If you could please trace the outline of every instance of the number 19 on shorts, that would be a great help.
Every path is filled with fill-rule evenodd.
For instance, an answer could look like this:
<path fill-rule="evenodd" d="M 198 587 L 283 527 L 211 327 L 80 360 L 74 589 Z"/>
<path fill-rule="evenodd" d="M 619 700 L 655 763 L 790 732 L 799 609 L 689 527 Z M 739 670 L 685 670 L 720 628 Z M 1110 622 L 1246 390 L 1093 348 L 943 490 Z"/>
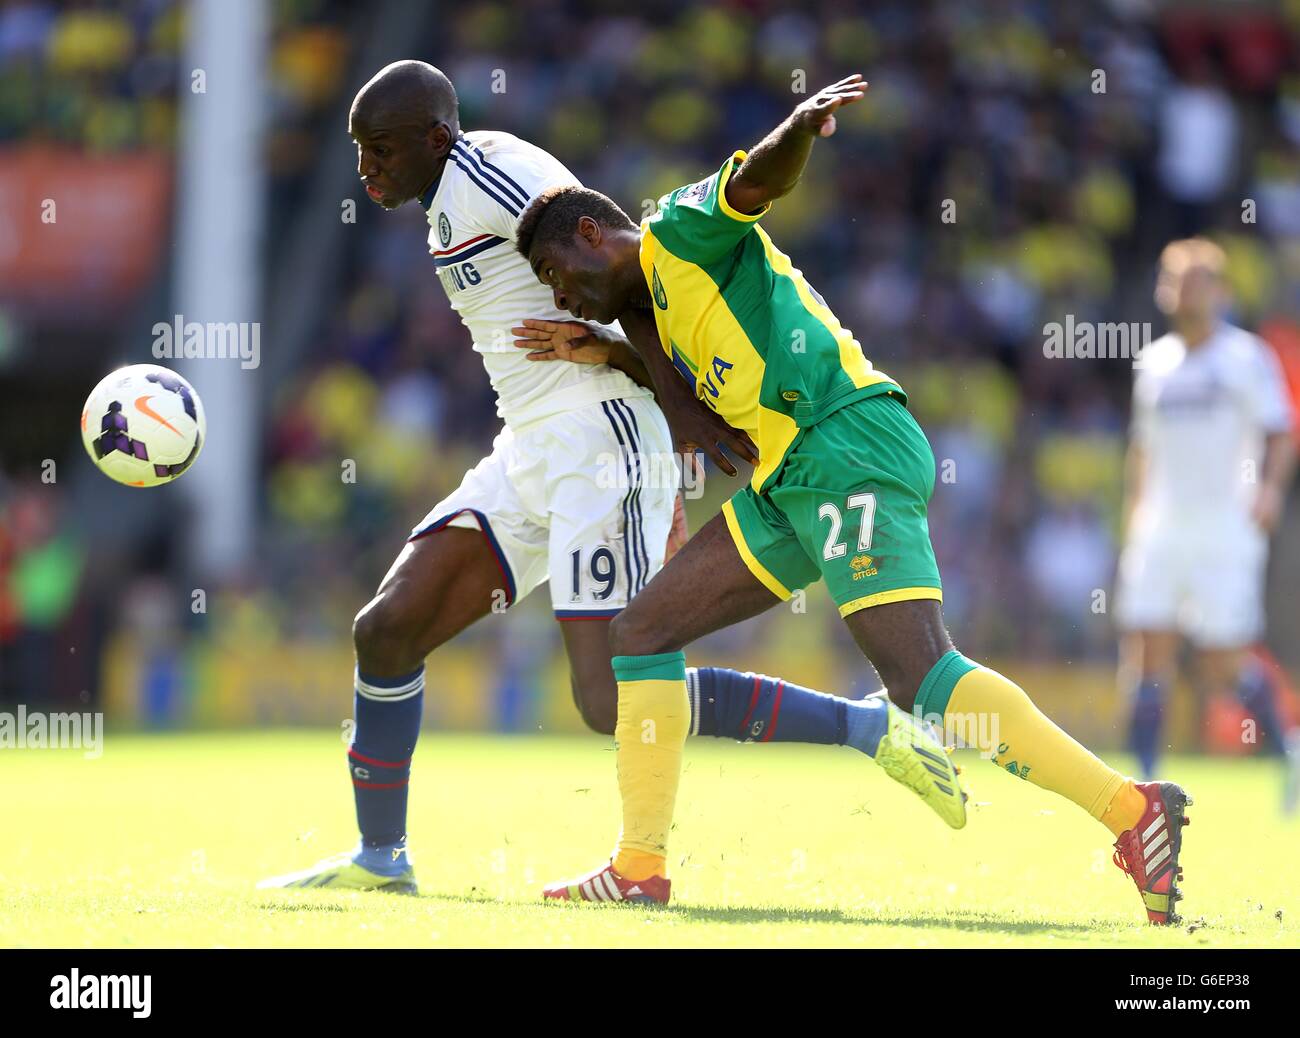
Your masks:
<path fill-rule="evenodd" d="M 571 601 L 578 602 L 583 600 L 585 590 L 590 589 L 592 597 L 597 601 L 609 600 L 617 581 L 615 558 L 610 548 L 602 545 L 592 551 L 584 567 L 583 560 L 584 550 L 580 548 L 571 552 L 572 574 Z"/>

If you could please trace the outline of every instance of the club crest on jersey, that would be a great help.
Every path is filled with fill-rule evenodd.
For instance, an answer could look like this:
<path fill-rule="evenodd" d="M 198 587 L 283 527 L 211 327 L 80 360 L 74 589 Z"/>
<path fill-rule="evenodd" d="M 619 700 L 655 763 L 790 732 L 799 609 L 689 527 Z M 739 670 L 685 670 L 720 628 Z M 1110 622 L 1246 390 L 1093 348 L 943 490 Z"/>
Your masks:
<path fill-rule="evenodd" d="M 652 268 L 652 295 L 657 306 L 662 310 L 667 310 L 668 304 L 666 294 L 656 268 Z"/>
<path fill-rule="evenodd" d="M 450 244 L 452 235 L 451 225 L 445 213 L 440 212 L 437 223 L 440 242 L 444 248 Z"/>

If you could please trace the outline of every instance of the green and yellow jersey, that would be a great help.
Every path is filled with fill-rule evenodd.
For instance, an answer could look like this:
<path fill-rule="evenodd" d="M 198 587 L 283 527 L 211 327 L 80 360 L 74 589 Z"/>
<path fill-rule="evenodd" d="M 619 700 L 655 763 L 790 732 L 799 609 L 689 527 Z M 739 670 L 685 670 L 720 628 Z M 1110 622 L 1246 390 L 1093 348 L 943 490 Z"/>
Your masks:
<path fill-rule="evenodd" d="M 642 223 L 641 265 L 650 290 L 661 344 L 681 375 L 694 385 L 698 396 L 732 426 L 748 433 L 758 447 L 760 460 L 750 485 L 759 492 L 769 485 L 802 432 L 853 401 L 883 393 L 904 394 L 896 383 L 867 360 L 857 340 L 841 325 L 824 301 L 757 223 L 770 206 L 753 215 L 736 212 L 725 199 L 725 184 L 747 153 L 738 150 L 711 178 L 676 190 L 660 199 L 658 212 Z"/>

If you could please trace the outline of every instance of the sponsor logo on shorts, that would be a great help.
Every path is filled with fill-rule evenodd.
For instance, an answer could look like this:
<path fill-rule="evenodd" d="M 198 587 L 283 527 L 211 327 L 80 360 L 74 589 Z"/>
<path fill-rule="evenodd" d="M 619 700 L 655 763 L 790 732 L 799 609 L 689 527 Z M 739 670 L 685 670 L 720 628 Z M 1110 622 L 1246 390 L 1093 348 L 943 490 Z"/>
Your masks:
<path fill-rule="evenodd" d="M 852 580 L 859 580 L 877 575 L 878 571 L 872 556 L 868 554 L 860 554 L 851 558 L 849 564 L 853 572 Z"/>

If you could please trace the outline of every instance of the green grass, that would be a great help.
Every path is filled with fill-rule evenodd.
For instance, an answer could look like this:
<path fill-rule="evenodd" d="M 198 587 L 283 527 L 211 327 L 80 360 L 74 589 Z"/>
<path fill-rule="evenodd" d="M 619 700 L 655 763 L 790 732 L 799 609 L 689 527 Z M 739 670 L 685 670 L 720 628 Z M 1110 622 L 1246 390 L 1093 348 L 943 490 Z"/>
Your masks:
<path fill-rule="evenodd" d="M 305 866 L 354 844 L 351 796 L 337 732 L 279 731 L 250 734 L 110 735 L 104 757 L 89 761 L 76 752 L 0 751 L 0 946 L 46 946 L 895 946 L 1300 946 L 1300 900 L 1290 873 L 1300 859 L 1300 822 L 1279 820 L 1275 764 L 1176 758 L 1165 769 L 1196 795 L 1184 851 L 1186 924 L 1166 931 L 1147 927 L 1132 883 L 1111 866 L 1109 834 L 1073 806 L 972 757 L 964 770 L 974 805 L 967 829 L 954 833 L 864 758 L 845 748 L 746 746 L 697 739 L 689 745 L 672 848 L 675 904 L 664 910 L 539 904 L 539 885 L 596 866 L 612 845 L 618 815 L 612 750 L 599 738 L 424 736 L 415 761 L 410 837 L 423 894 L 417 899 L 368 894 L 256 892 L 256 879 Z"/>

